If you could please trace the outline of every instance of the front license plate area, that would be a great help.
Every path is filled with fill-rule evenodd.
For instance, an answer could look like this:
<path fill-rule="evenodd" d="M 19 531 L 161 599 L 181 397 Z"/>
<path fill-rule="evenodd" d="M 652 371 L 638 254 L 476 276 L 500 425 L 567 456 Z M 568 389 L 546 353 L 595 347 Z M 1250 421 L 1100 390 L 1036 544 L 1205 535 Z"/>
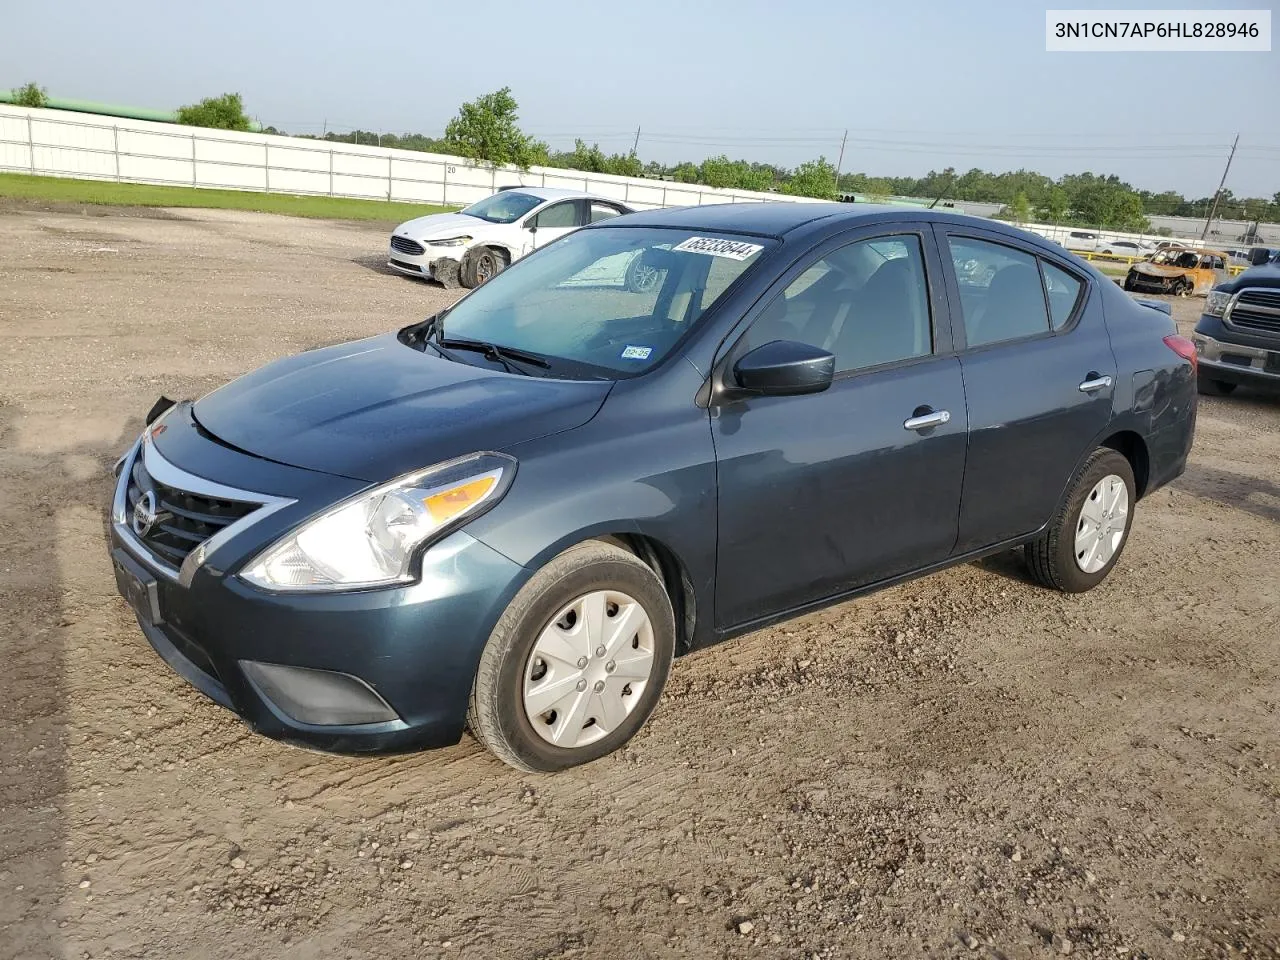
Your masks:
<path fill-rule="evenodd" d="M 155 626 L 163 623 L 159 603 L 158 584 L 155 578 L 121 548 L 116 548 L 112 554 L 112 559 L 118 590 L 145 624 Z"/>

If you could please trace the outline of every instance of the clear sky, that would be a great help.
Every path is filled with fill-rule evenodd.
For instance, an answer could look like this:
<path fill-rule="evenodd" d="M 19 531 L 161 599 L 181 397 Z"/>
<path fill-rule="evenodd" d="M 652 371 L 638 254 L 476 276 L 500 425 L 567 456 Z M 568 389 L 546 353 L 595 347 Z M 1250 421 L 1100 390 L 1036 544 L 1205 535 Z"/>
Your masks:
<path fill-rule="evenodd" d="M 626 152 L 640 127 L 640 156 L 669 162 L 718 154 L 790 165 L 821 154 L 835 162 L 845 128 L 850 132 L 842 169 L 880 175 L 920 175 L 932 168 L 1035 169 L 1052 176 L 1088 170 L 1118 174 L 1140 188 L 1177 190 L 1192 198 L 1214 193 L 1233 135 L 1242 135 L 1227 185 L 1238 196 L 1268 196 L 1280 190 L 1280 53 L 1046 53 L 1044 3 L 940 0 L 810 0 L 803 4 L 653 0 L 627 4 L 578 0 L 361 3 L 333 0 L 223 0 L 193 4 L 139 0 L 117 5 L 94 0 L 12 3 L 0 17 L 0 88 L 34 80 L 57 96 L 167 109 L 228 90 L 241 92 L 251 115 L 292 132 L 360 129 L 439 134 L 462 101 L 509 84 L 519 102 L 522 126 L 557 148 L 570 147 L 576 134 L 610 152 Z M 1266 8 L 1275 2 L 1196 0 L 1197 8 Z M 1080 0 L 1059 1 L 1053 8 L 1117 7 Z"/>

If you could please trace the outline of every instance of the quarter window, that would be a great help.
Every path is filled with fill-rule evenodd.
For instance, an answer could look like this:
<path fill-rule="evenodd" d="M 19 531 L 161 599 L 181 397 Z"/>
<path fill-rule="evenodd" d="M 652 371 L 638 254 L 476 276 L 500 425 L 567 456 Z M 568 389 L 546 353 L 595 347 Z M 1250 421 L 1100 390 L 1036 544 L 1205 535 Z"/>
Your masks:
<path fill-rule="evenodd" d="M 764 309 L 745 336 L 747 350 L 775 340 L 796 340 L 826 349 L 835 355 L 835 372 L 845 372 L 928 355 L 933 350 L 927 285 L 920 239 L 912 234 L 856 242 L 842 247 L 811 265 Z"/>
<path fill-rule="evenodd" d="M 948 241 L 958 284 L 968 346 L 972 347 L 1047 333 L 1051 327 L 1036 256 L 1007 246 L 964 237 L 951 237 Z"/>
<path fill-rule="evenodd" d="M 1070 317 L 1083 285 L 1082 281 L 1042 259 L 1041 263 L 1048 297 L 1053 329 L 1060 329 L 1066 324 Z"/>

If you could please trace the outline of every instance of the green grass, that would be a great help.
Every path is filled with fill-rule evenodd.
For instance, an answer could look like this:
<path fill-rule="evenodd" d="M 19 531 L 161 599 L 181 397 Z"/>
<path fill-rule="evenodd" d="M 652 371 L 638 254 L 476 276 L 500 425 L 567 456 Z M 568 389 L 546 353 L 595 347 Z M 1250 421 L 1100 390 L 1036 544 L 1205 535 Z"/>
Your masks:
<path fill-rule="evenodd" d="M 401 222 L 415 217 L 447 211 L 452 208 L 431 205 L 331 197 L 301 196 L 240 191 L 81 180 L 0 172 L 0 197 L 83 204 L 149 207 L 179 207 L 245 210 L 312 218 L 386 221 Z"/>

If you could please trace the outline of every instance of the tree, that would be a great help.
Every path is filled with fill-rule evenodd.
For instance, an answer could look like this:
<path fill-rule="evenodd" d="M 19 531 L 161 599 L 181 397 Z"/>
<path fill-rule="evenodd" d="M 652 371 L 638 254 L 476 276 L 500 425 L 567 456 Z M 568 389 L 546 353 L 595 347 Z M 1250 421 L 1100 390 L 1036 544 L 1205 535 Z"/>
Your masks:
<path fill-rule="evenodd" d="M 799 166 L 783 189 L 787 194 L 831 200 L 835 198 L 837 193 L 837 170 L 823 156 L 816 160 L 806 161 Z"/>
<path fill-rule="evenodd" d="M 1042 199 L 1036 207 L 1036 215 L 1043 221 L 1058 224 L 1068 217 L 1068 195 L 1064 189 L 1055 185 Z"/>
<path fill-rule="evenodd" d="M 249 119 L 245 114 L 241 95 L 237 93 L 228 93 L 218 97 L 206 98 L 193 105 L 181 106 L 177 112 L 178 122 L 186 125 L 226 130 L 249 131 L 251 124 Z"/>
<path fill-rule="evenodd" d="M 444 140 L 449 150 L 461 156 L 479 160 L 494 165 L 514 165 L 524 170 L 533 164 L 548 161 L 548 149 L 546 145 L 523 133 L 517 125 L 517 103 L 507 86 L 497 91 L 483 95 L 461 106 L 457 116 L 447 124 Z"/>
<path fill-rule="evenodd" d="M 12 91 L 14 96 L 13 103 L 17 106 L 33 108 L 42 108 L 47 106 L 48 101 L 47 90 L 33 82 L 29 82 L 23 86 Z"/>
<path fill-rule="evenodd" d="M 1031 205 L 1026 193 L 1019 192 L 1012 201 L 1004 206 L 997 216 L 1002 219 L 1008 219 L 1016 223 L 1023 223 L 1031 220 Z"/>

